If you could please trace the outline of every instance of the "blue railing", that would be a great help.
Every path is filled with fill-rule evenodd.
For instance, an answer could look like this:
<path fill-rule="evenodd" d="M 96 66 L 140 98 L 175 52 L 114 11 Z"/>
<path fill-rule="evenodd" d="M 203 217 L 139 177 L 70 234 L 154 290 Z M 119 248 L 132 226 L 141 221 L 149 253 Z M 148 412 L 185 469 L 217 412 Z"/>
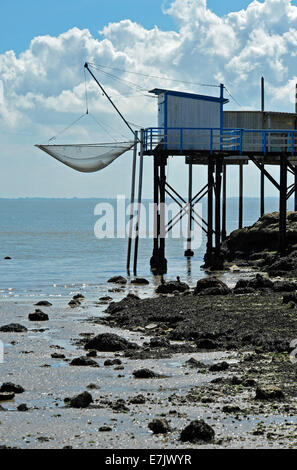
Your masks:
<path fill-rule="evenodd" d="M 209 128 L 171 127 L 166 129 L 158 127 L 146 128 L 144 134 L 144 148 L 145 152 L 151 152 L 159 145 L 162 149 L 178 151 L 182 154 L 186 150 L 205 150 L 211 153 L 216 150 L 220 150 L 236 152 L 240 154 L 248 152 L 259 152 L 264 154 L 285 152 L 293 155 L 297 154 L 297 130 L 275 129 L 272 130 L 256 129 L 223 128 L 222 132 L 220 128 Z"/>

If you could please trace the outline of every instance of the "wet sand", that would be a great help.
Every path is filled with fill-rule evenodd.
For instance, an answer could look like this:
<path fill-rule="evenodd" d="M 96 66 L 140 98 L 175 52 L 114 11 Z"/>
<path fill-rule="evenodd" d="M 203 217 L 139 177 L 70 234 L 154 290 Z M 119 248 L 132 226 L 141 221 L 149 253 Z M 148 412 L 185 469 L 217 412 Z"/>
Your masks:
<path fill-rule="evenodd" d="M 51 319 L 47 322 L 28 322 L 28 314 L 34 312 L 36 299 L 3 300 L 0 304 L 0 326 L 14 322 L 28 327 L 27 333 L 0 333 L 0 338 L 4 343 L 4 363 L 0 365 L 0 383 L 12 382 L 25 388 L 25 393 L 16 394 L 14 399 L 0 403 L 5 410 L 0 412 L 0 446 L 23 448 L 62 448 L 69 445 L 75 448 L 127 449 L 252 448 L 288 448 L 297 446 L 297 429 L 296 366 L 290 362 L 289 353 L 275 348 L 274 338 L 289 342 L 297 336 L 297 310 L 282 304 L 282 294 L 269 292 L 242 296 L 209 296 L 205 297 L 181 296 L 163 297 L 130 304 L 123 321 L 123 311 L 109 315 L 103 312 L 108 306 L 87 298 L 77 307 L 72 309 L 67 304 L 70 298 L 49 299 L 54 305 L 50 307 L 40 307 Z M 87 354 L 82 342 L 88 333 L 93 335 L 112 331 L 141 346 L 139 354 L 100 352 L 93 358 L 100 367 L 72 366 L 68 363 L 74 358 Z M 215 439 L 210 443 L 184 443 L 179 440 L 181 430 L 194 419 L 203 419 L 215 429 Z M 193 329 L 194 322 L 201 334 L 226 332 L 218 338 L 217 350 L 207 351 L 198 350 L 195 343 L 197 339 L 184 333 Z M 258 384 L 268 384 L 281 387 L 285 398 L 269 400 L 255 400 L 255 394 Z M 85 409 L 69 408 L 63 400 L 86 390 L 90 392 L 94 401 Z M 166 417 L 172 430 L 166 434 L 154 435 L 147 425 L 156 417 Z M 167 378 L 134 379 L 133 370 L 147 367 Z M 169 338 L 170 347 L 158 349 L 149 347 L 150 339 L 155 337 Z M 225 361 L 230 365 L 226 371 L 212 372 L 208 366 Z M 129 287 L 116 294 L 108 292 L 108 284 L 105 292 L 117 301 L 126 296 Z M 121 360 L 123 366 L 104 366 L 104 360 L 116 358 Z M 204 362 L 205 367 L 191 367 L 185 363 L 191 358 Z M 189 327 L 180 328 L 171 320 L 178 314 Z M 130 399 L 140 394 L 144 396 L 145 404 L 130 403 Z M 124 399 L 127 409 L 116 410 L 114 405 L 118 399 Z M 29 411 L 16 410 L 21 403 L 26 403 Z M 52 358 L 52 353 L 64 354 L 66 359 Z M 101 426 L 110 426 L 111 431 L 99 432 Z M 143 288 L 133 288 L 141 296 Z M 265 342 L 259 343 L 258 338 L 265 336 Z M 88 388 L 88 384 L 95 384 L 98 388 Z M 163 317 L 156 319 L 158 311 Z"/>

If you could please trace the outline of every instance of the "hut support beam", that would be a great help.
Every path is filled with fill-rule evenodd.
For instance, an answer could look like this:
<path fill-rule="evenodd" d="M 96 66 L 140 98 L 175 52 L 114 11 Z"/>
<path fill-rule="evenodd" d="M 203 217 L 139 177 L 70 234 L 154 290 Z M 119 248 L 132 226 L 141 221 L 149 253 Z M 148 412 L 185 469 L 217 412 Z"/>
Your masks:
<path fill-rule="evenodd" d="M 188 225 L 187 244 L 187 248 L 184 254 L 186 257 L 190 257 L 194 256 L 194 253 L 191 248 L 192 230 L 192 175 L 193 177 L 192 168 L 192 163 L 189 163 L 188 166 L 189 171 L 188 180 Z"/>
<path fill-rule="evenodd" d="M 280 160 L 280 184 L 279 207 L 279 249 L 280 253 L 284 253 L 286 248 L 286 222 L 287 200 L 287 155 L 281 155 Z"/>
<path fill-rule="evenodd" d="M 239 222 L 238 227 L 240 230 L 243 226 L 243 165 L 239 165 Z"/>
<path fill-rule="evenodd" d="M 223 184 L 222 203 L 222 240 L 223 242 L 226 238 L 227 233 L 226 232 L 226 193 L 227 173 L 227 167 L 224 163 L 223 168 Z"/>

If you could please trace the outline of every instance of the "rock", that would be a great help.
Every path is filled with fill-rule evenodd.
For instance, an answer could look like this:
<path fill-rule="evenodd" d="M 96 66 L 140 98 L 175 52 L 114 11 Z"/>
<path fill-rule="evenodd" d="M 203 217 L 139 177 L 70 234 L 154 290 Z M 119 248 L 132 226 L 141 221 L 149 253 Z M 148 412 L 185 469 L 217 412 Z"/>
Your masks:
<path fill-rule="evenodd" d="M 281 281 L 275 281 L 273 285 L 273 290 L 277 292 L 292 292 L 296 291 L 297 285 L 295 282 Z"/>
<path fill-rule="evenodd" d="M 110 359 L 108 359 L 104 362 L 104 366 L 110 366 L 117 365 L 121 365 L 122 363 L 120 359 L 116 359 L 112 360 Z"/>
<path fill-rule="evenodd" d="M 87 385 L 87 388 L 90 389 L 100 389 L 100 386 L 96 384 L 92 383 L 91 383 Z"/>
<path fill-rule="evenodd" d="M 17 410 L 21 412 L 24 412 L 29 410 L 29 409 L 25 403 L 18 405 Z"/>
<path fill-rule="evenodd" d="M 224 362 L 221 362 L 211 365 L 209 368 L 210 371 L 215 372 L 224 371 L 228 369 L 229 368 L 229 364 L 227 362 L 223 361 Z"/>
<path fill-rule="evenodd" d="M 43 300 L 38 302 L 34 305 L 37 306 L 45 306 L 47 307 L 52 306 L 52 303 L 49 302 L 45 300 Z"/>
<path fill-rule="evenodd" d="M 106 282 L 111 283 L 121 284 L 125 284 L 127 283 L 127 279 L 121 276 L 115 276 L 111 278 Z"/>
<path fill-rule="evenodd" d="M 297 302 L 297 297 L 296 293 L 291 293 L 289 294 L 285 294 L 283 297 L 283 303 L 286 304 L 290 302 L 292 302 L 296 304 Z"/>
<path fill-rule="evenodd" d="M 243 380 L 242 385 L 245 387 L 252 387 L 257 385 L 257 384 L 256 380 L 251 378 L 246 378 L 248 379 Z"/>
<path fill-rule="evenodd" d="M 3 383 L 0 388 L 0 392 L 12 392 L 18 394 L 20 394 L 24 392 L 25 391 L 23 387 L 10 382 L 5 382 L 7 383 Z"/>
<path fill-rule="evenodd" d="M 85 408 L 89 406 L 89 404 L 93 402 L 93 400 L 92 395 L 88 392 L 84 392 L 70 399 L 69 403 L 70 407 L 77 408 Z"/>
<path fill-rule="evenodd" d="M 202 296 L 213 295 L 226 295 L 230 293 L 232 291 L 228 288 L 220 287 L 210 287 L 201 291 L 198 295 Z M 194 291 L 194 295 L 196 295 L 195 293 Z"/>
<path fill-rule="evenodd" d="M 214 439 L 215 433 L 212 427 L 203 420 L 194 420 L 187 426 L 183 429 L 180 435 L 180 440 L 183 442 L 193 442 L 193 443 L 201 441 L 210 441 Z"/>
<path fill-rule="evenodd" d="M 198 339 L 196 342 L 197 349 L 206 349 L 208 350 L 215 349 L 219 346 L 218 345 L 214 340 L 205 338 L 201 338 L 203 339 Z"/>
<path fill-rule="evenodd" d="M 0 401 L 6 401 L 11 400 L 15 397 L 15 393 L 11 392 L 0 392 Z"/>
<path fill-rule="evenodd" d="M 49 319 L 48 315 L 41 311 L 42 310 L 36 309 L 35 312 L 28 315 L 28 319 L 31 321 L 48 321 Z"/>
<path fill-rule="evenodd" d="M 159 348 L 168 348 L 170 345 L 170 341 L 167 339 L 163 337 L 154 337 L 153 339 L 152 337 L 149 344 L 150 348 L 156 349 Z"/>
<path fill-rule="evenodd" d="M 256 394 L 255 398 L 261 400 L 281 399 L 284 398 L 284 394 L 282 390 L 278 387 L 273 385 L 259 385 L 256 390 Z"/>
<path fill-rule="evenodd" d="M 74 358 L 70 363 L 70 365 L 75 366 L 86 366 L 95 367 L 99 367 L 98 363 L 95 361 L 87 357 L 83 356 L 76 358 Z"/>
<path fill-rule="evenodd" d="M 22 325 L 13 323 L 5 325 L 1 327 L 0 326 L 0 331 L 3 332 L 12 332 L 21 333 L 29 331 L 27 329 L 27 328 Z"/>
<path fill-rule="evenodd" d="M 256 290 L 254 288 L 250 287 L 241 287 L 237 288 L 235 287 L 233 291 L 233 293 L 238 295 L 243 294 L 251 294 L 256 292 Z"/>
<path fill-rule="evenodd" d="M 127 412 L 131 410 L 126 406 L 125 401 L 124 399 L 119 399 L 112 403 L 112 406 L 111 406 L 114 411 L 121 412 Z"/>
<path fill-rule="evenodd" d="M 146 285 L 150 284 L 149 283 L 149 281 L 147 279 L 143 278 L 136 278 L 130 282 L 132 283 L 130 284 Z"/>
<path fill-rule="evenodd" d="M 144 369 L 141 369 L 133 371 L 133 376 L 136 378 L 141 379 L 154 378 L 158 378 L 163 377 L 159 374 L 158 374 L 151 370 L 146 368 L 142 368 Z"/>
<path fill-rule="evenodd" d="M 241 412 L 241 410 L 239 406 L 233 405 L 224 405 L 222 409 L 223 412 L 228 413 L 236 413 Z"/>
<path fill-rule="evenodd" d="M 140 394 L 136 396 L 131 398 L 129 401 L 129 403 L 134 404 L 145 404 L 146 402 L 146 401 L 145 397 L 141 394 Z"/>
<path fill-rule="evenodd" d="M 97 430 L 100 432 L 111 432 L 112 430 L 112 428 L 108 426 L 102 426 Z"/>
<path fill-rule="evenodd" d="M 215 277 L 207 277 L 209 278 L 205 278 L 198 280 L 194 291 L 194 295 L 200 294 L 202 292 L 207 289 L 209 289 L 216 288 L 218 292 L 224 292 L 229 294 L 230 290 L 226 284 L 220 280 Z M 208 292 L 211 292 L 210 289 Z M 212 295 L 211 293 L 209 294 Z"/>
<path fill-rule="evenodd" d="M 189 358 L 191 359 L 187 360 L 185 364 L 192 368 L 205 368 L 206 366 L 207 365 L 200 361 L 199 361 L 194 358 Z"/>
<path fill-rule="evenodd" d="M 279 212 L 272 212 L 264 215 L 253 225 L 242 229 L 234 230 L 226 240 L 222 243 L 222 249 L 230 260 L 236 258 L 236 252 L 242 252 L 245 256 L 249 256 L 253 252 L 262 257 L 266 250 L 277 251 L 279 247 Z M 296 213 L 287 211 L 287 238 L 288 244 L 294 244 L 297 240 L 297 234 Z"/>
<path fill-rule="evenodd" d="M 60 353 L 55 353 L 51 354 L 51 357 L 55 359 L 64 359 L 65 357 L 65 355 Z"/>
<path fill-rule="evenodd" d="M 67 304 L 72 308 L 73 308 L 77 307 L 81 305 L 81 302 L 77 299 L 73 299 Z"/>
<path fill-rule="evenodd" d="M 271 279 L 266 278 L 260 274 L 256 274 L 255 278 L 249 280 L 248 283 L 248 287 L 255 288 L 253 289 L 266 288 L 273 288 L 274 283 L 270 280 Z"/>
<path fill-rule="evenodd" d="M 79 300 L 79 299 L 83 300 L 85 297 L 85 296 L 79 293 L 73 296 L 73 300 Z"/>
<path fill-rule="evenodd" d="M 111 352 L 127 350 L 128 349 L 139 349 L 139 347 L 136 343 L 132 343 L 128 341 L 124 338 L 112 333 L 102 333 L 104 334 L 99 334 L 85 343 L 85 349 L 93 349 L 99 351 Z"/>
<path fill-rule="evenodd" d="M 188 290 L 189 290 L 189 286 L 185 283 L 184 283 L 179 280 L 175 281 L 173 281 L 165 282 L 161 283 L 157 288 L 155 292 L 158 293 L 167 294 L 171 294 L 175 291 L 180 292 L 184 292 Z"/>
<path fill-rule="evenodd" d="M 96 357 L 97 355 L 97 351 L 95 350 L 91 350 L 87 352 L 86 356 L 89 357 Z"/>
<path fill-rule="evenodd" d="M 99 300 L 102 301 L 112 301 L 112 297 L 108 296 L 102 296 L 104 297 L 100 297 Z"/>
<path fill-rule="evenodd" d="M 272 276 L 280 276 L 284 275 L 289 272 L 294 270 L 295 264 L 294 260 L 289 257 L 286 257 L 278 259 L 268 267 L 267 272 Z"/>
<path fill-rule="evenodd" d="M 165 434 L 171 431 L 168 423 L 166 419 L 164 418 L 155 418 L 157 419 L 153 419 L 148 425 L 149 429 L 155 434 Z"/>

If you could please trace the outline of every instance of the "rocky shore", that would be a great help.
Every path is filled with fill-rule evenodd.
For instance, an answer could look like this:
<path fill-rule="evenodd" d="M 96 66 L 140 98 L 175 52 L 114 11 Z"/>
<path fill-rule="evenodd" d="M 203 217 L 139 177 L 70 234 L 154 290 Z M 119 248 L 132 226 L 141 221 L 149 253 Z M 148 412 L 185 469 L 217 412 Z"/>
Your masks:
<path fill-rule="evenodd" d="M 133 282 L 119 276 L 111 279 L 104 296 L 92 301 L 80 293 L 58 302 L 43 299 L 33 305 L 29 302 L 0 302 L 0 338 L 4 344 L 4 361 L 0 366 L 0 448 L 157 448 L 164 449 L 213 448 L 293 448 L 297 446 L 297 384 L 296 380 L 297 308 L 297 282 L 293 279 L 270 277 L 266 274 L 255 273 L 243 278 L 239 272 L 232 287 L 223 282 L 218 274 L 207 276 L 190 286 L 181 279 L 160 282 L 151 298 L 140 298 L 146 283 L 144 279 Z M 230 264 L 235 260 L 250 263 L 255 252 L 249 252 L 249 257 L 231 258 L 231 245 L 229 240 Z M 120 287 L 110 288 L 111 283 Z"/>
<path fill-rule="evenodd" d="M 230 262 L 240 267 L 248 266 L 254 269 L 266 272 L 271 276 L 297 277 L 297 212 L 291 212 L 287 211 L 287 245 L 285 253 L 279 254 L 279 213 L 275 212 L 266 214 L 250 227 L 247 227 L 233 231 L 225 241 L 222 246 L 222 253 L 225 260 L 225 267 L 228 268 Z"/>

